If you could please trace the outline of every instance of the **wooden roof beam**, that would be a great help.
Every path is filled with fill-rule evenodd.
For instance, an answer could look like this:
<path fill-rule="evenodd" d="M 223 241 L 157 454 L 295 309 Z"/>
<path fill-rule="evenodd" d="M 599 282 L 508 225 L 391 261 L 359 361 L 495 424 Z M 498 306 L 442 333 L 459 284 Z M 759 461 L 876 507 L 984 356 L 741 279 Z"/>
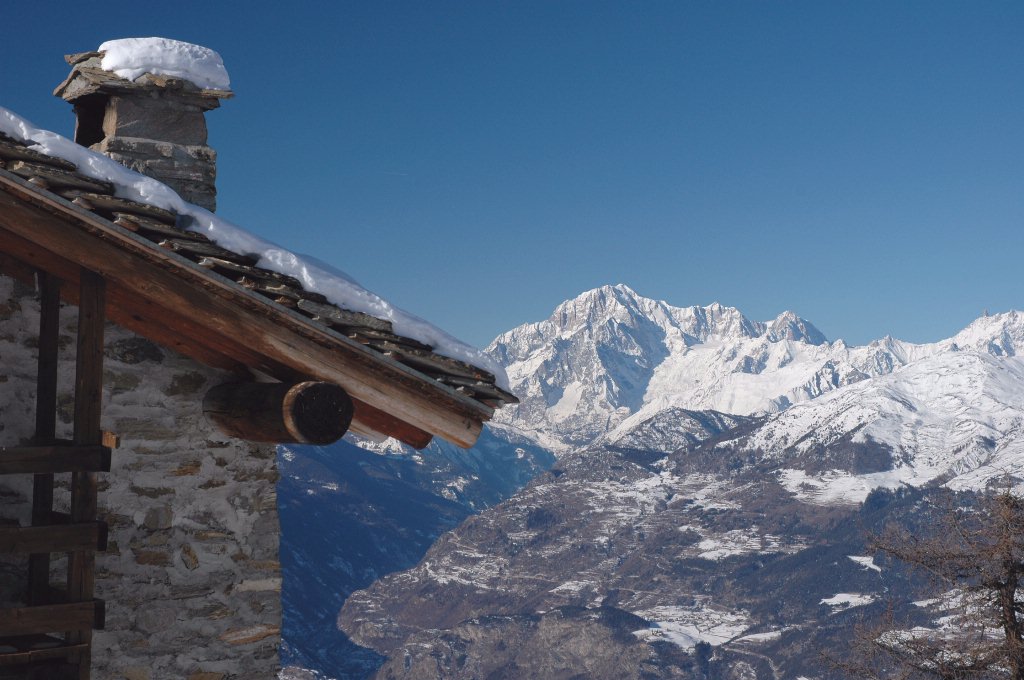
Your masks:
<path fill-rule="evenodd" d="M 121 288 L 132 299 L 154 305 L 166 316 L 165 310 L 194 320 L 201 330 L 185 329 L 190 340 L 202 343 L 211 335 L 223 338 L 229 346 L 228 356 L 243 356 L 247 350 L 262 357 L 264 365 L 283 365 L 294 373 L 340 384 L 356 401 L 356 420 L 360 420 L 359 402 L 370 408 L 362 410 L 386 425 L 391 420 L 467 447 L 474 443 L 492 410 L 418 373 L 388 360 L 330 330 L 312 326 L 307 319 L 275 305 L 174 254 L 154 248 L 152 244 L 68 202 L 39 192 L 13 176 L 0 171 L 0 226 L 29 242 L 37 260 L 63 259 L 64 253 L 78 264 L 103 275 L 114 290 Z M 370 426 L 372 430 L 395 436 L 391 430 Z M 51 270 L 29 259 L 33 265 Z M 388 414 L 401 414 L 401 420 Z"/>
<path fill-rule="evenodd" d="M 312 377 L 276 362 L 271 362 L 244 347 L 232 346 L 216 334 L 206 333 L 200 341 L 193 338 L 204 330 L 189 318 L 180 318 L 151 301 L 139 298 L 118 286 L 109 286 L 107 315 L 112 321 L 125 328 L 208 366 L 228 371 L 241 377 L 248 375 L 248 365 L 282 381 L 300 381 Z M 42 249 L 31 242 L 0 228 L 0 270 L 31 284 L 33 270 L 40 270 L 59 276 L 69 284 L 61 288 L 62 298 L 70 304 L 78 305 L 78 264 Z M 354 432 L 373 438 L 391 436 L 417 449 L 425 448 L 433 438 L 431 434 L 360 400 L 352 399 L 355 408 L 351 428 Z M 191 327 L 191 333 L 180 333 L 182 327 Z"/>

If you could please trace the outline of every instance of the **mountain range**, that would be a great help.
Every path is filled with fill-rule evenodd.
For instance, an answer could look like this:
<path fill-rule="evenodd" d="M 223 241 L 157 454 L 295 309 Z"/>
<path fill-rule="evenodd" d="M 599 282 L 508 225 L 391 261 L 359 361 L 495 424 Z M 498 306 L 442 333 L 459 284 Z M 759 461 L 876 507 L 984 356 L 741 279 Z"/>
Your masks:
<path fill-rule="evenodd" d="M 588 444 L 603 436 L 618 437 L 655 414 L 672 407 L 747 415 L 776 413 L 854 383 L 884 375 L 928 357 L 973 351 L 996 357 L 1014 356 L 1024 344 L 1024 318 L 1017 312 L 981 318 L 950 339 L 930 344 L 914 344 L 887 337 L 864 346 L 850 346 L 841 340 L 831 342 L 809 322 L 789 310 L 766 322 L 751 321 L 737 309 L 720 305 L 678 307 L 640 296 L 623 284 L 596 288 L 558 306 L 547 320 L 520 326 L 497 337 L 486 350 L 505 366 L 521 405 L 498 412 L 497 421 L 531 435 L 557 453 Z"/>
<path fill-rule="evenodd" d="M 438 528 L 417 564 L 405 564 L 356 590 L 346 599 L 337 623 L 354 642 L 379 655 L 375 678 L 652 677 L 734 678 L 822 677 L 820 649 L 842 647 L 855 617 L 874 613 L 895 596 L 908 619 L 926 627 L 942 613 L 913 603 L 914 580 L 897 564 L 875 562 L 865 549 L 865 529 L 912 515 L 938 486 L 971 491 L 1021 479 L 1024 406 L 1024 316 L 1015 312 L 982 317 L 949 339 L 926 345 L 886 337 L 861 347 L 829 340 L 809 322 L 788 311 L 767 322 L 752 321 L 730 306 L 674 307 L 619 285 L 594 289 L 560 305 L 548 319 L 502 333 L 486 350 L 506 368 L 521 405 L 501 411 L 490 433 L 491 455 L 506 461 L 523 460 L 509 453 L 530 441 L 533 465 L 512 484 L 469 509 L 460 526 Z M 554 453 L 558 461 L 548 468 L 541 450 Z"/>

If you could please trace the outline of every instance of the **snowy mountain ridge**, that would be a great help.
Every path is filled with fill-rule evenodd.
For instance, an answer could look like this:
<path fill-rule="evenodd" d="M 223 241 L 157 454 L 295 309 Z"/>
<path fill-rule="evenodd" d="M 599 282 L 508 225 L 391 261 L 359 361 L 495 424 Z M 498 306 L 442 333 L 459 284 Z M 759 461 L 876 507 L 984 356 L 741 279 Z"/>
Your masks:
<path fill-rule="evenodd" d="M 854 503 L 862 501 L 873 488 L 940 482 L 957 490 L 980 489 L 991 483 L 1024 478 L 1024 359 L 971 349 L 941 353 L 918 360 L 893 373 L 840 389 L 772 416 L 761 427 L 733 442 L 718 444 L 721 449 L 735 447 L 763 452 L 762 461 L 778 461 L 781 484 L 802 500 L 819 503 Z M 869 458 L 862 453 L 873 449 Z"/>
<path fill-rule="evenodd" d="M 767 322 L 752 321 L 734 308 L 715 303 L 707 306 L 677 307 L 639 295 L 629 287 L 621 284 L 593 289 L 559 305 L 547 320 L 522 325 L 497 337 L 486 351 L 506 367 L 512 387 L 522 402 L 518 407 L 502 410 L 498 420 L 536 438 L 542 445 L 561 453 L 606 436 L 614 440 L 665 409 L 712 410 L 741 416 L 777 413 L 837 389 L 885 374 L 927 357 L 950 352 L 973 350 L 1000 357 L 1015 356 L 1024 346 L 1024 314 L 1013 312 L 980 318 L 952 338 L 935 343 L 914 344 L 887 337 L 863 346 L 850 346 L 841 340 L 830 342 L 816 327 L 790 310 Z"/>

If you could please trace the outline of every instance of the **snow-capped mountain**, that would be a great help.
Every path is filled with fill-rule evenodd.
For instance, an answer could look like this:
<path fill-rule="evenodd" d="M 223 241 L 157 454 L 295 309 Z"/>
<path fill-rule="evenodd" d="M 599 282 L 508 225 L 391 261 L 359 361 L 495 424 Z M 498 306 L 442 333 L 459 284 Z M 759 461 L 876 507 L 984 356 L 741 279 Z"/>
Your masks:
<path fill-rule="evenodd" d="M 875 487 L 919 486 L 936 480 L 956 489 L 978 489 L 995 480 L 1024 477 L 1024 359 L 990 354 L 990 340 L 982 339 L 983 350 L 971 349 L 943 352 L 914 362 L 889 375 L 876 377 L 795 406 L 772 417 L 752 433 L 716 445 L 721 454 L 736 449 L 761 452 L 762 461 L 777 461 L 783 485 L 798 496 L 816 502 L 859 502 Z"/>
<path fill-rule="evenodd" d="M 488 349 L 504 365 L 523 404 L 501 419 L 561 453 L 557 465 L 509 499 L 443 535 L 415 568 L 385 578 L 348 598 L 338 623 L 353 639 L 388 657 L 376 678 L 566 677 L 583 669 L 590 677 L 843 678 L 821 664 L 821 649 L 842 654 L 855 621 L 878 614 L 895 598 L 904 619 L 928 627 L 935 616 L 914 593 L 916 581 L 895 562 L 876 562 L 867 554 L 865 528 L 922 520 L 938 485 L 970 490 L 1024 476 L 1024 357 L 1024 316 L 1016 312 L 982 317 L 948 340 L 917 345 L 887 337 L 859 348 L 827 340 L 813 325 L 790 312 L 760 323 L 722 305 L 680 308 L 642 297 L 623 285 L 592 290 L 559 306 L 548 320 L 505 332 Z"/>
<path fill-rule="evenodd" d="M 627 431 L 666 408 L 707 409 L 738 415 L 774 413 L 863 379 L 886 374 L 924 356 L 961 349 L 975 349 L 999 356 L 1013 355 L 1024 343 L 1024 324 L 1017 313 L 981 318 L 951 340 L 921 346 L 887 337 L 865 346 L 850 346 L 841 340 L 830 342 L 809 322 L 788 311 L 767 322 L 752 321 L 735 308 L 719 305 L 680 307 L 643 297 L 622 284 L 593 289 L 559 305 L 546 321 L 522 325 L 497 337 L 486 351 L 507 367 L 512 387 L 521 400 L 520 406 L 501 410 L 499 420 L 535 437 L 544 445 L 559 452 L 590 443 L 605 433 Z"/>
<path fill-rule="evenodd" d="M 887 373 L 904 364 L 915 350 L 895 341 L 851 349 L 842 341 L 829 343 L 821 332 L 790 310 L 765 323 L 751 321 L 735 308 L 716 303 L 708 306 L 677 307 L 641 296 L 625 285 L 600 287 L 560 304 L 545 322 L 523 325 L 499 336 L 486 350 L 506 366 L 513 389 L 522 401 L 518 407 L 501 410 L 499 420 L 523 431 L 534 433 L 548 448 L 563 452 L 587 443 L 622 424 L 628 428 L 669 407 L 744 415 L 776 412 L 840 386 Z"/>

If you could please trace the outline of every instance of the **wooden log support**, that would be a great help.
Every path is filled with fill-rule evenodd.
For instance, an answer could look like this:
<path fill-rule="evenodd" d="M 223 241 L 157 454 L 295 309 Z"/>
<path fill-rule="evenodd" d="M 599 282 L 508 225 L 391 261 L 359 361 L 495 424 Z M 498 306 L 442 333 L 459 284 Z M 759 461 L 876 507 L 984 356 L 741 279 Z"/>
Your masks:
<path fill-rule="evenodd" d="M 350 397 L 340 386 L 328 382 L 307 381 L 295 384 L 283 383 L 253 383 L 249 382 L 227 383 L 212 388 L 205 396 L 203 406 L 206 416 L 229 436 L 251 441 L 282 443 L 327 444 L 339 440 L 350 426 L 355 408 Z"/>
<path fill-rule="evenodd" d="M 59 338 L 60 280 L 48 273 L 39 273 L 40 304 L 40 325 L 38 347 L 36 415 L 34 442 L 38 445 L 52 444 L 56 435 L 56 418 Z M 46 524 L 46 517 L 52 512 L 54 471 L 34 469 L 31 523 L 35 526 Z M 28 603 L 32 605 L 44 604 L 48 599 L 50 556 L 47 551 L 30 555 L 29 564 Z M 12 462 L 13 456 L 0 461 L 0 473 L 4 472 L 4 463 Z"/>
<path fill-rule="evenodd" d="M 106 524 L 102 522 L 24 527 L 0 527 L 0 553 L 38 554 L 45 554 L 61 552 L 106 550 L 108 532 Z"/>
<path fill-rule="evenodd" d="M 69 630 L 89 632 L 93 629 L 102 629 L 105 617 L 105 608 L 102 600 L 90 600 L 88 601 L 28 607 L 0 609 L 0 635 L 5 636 L 43 634 Z"/>
<path fill-rule="evenodd" d="M 45 446 L 0 448 L 0 474 L 27 474 L 50 475 L 54 473 L 77 472 L 109 472 L 111 463 L 111 448 L 103 446 L 56 446 Z M 41 505 L 40 512 L 45 514 Z"/>
<path fill-rule="evenodd" d="M 101 417 L 104 329 L 106 297 L 104 280 L 100 275 L 82 268 L 79 279 L 79 313 L 76 363 L 73 442 L 77 446 L 99 446 L 102 442 Z M 92 603 L 94 589 L 95 555 L 93 551 L 77 551 L 69 553 L 68 568 L 68 600 L 73 603 Z M 70 514 L 73 523 L 93 522 L 97 513 L 97 480 L 93 472 L 72 472 Z M 91 642 L 91 630 L 67 627 L 66 641 L 72 644 Z M 91 652 L 86 652 L 80 657 L 79 680 L 88 680 L 91 666 Z"/>
<path fill-rule="evenodd" d="M 74 658 L 84 650 L 84 645 L 67 645 L 58 637 L 43 635 L 33 635 L 31 636 L 18 636 L 0 637 L 0 647 L 9 650 L 0 652 L 0 667 L 37 665 L 43 662 L 52 662 L 58 660 Z M 58 674 L 64 669 L 56 668 L 52 674 L 53 678 L 65 678 L 68 674 Z M 36 672 L 35 678 L 47 677 Z"/>
<path fill-rule="evenodd" d="M 37 389 L 35 443 L 42 444 L 51 442 L 55 436 L 57 392 L 59 328 L 60 280 L 53 276 L 45 273 L 39 273 L 39 280 L 41 313 L 38 346 Z"/>
<path fill-rule="evenodd" d="M 69 678 L 67 666 L 57 663 L 61 660 L 74 659 L 85 650 L 85 645 L 65 645 L 60 639 L 47 636 L 34 636 L 40 647 L 34 648 L 30 644 L 19 647 L 17 643 L 21 643 L 26 638 L 0 638 L 0 647 L 14 648 L 14 651 L 0 652 L 0 667 L 9 666 L 32 666 L 34 670 L 45 662 L 49 676 L 43 675 L 36 671 L 35 678 L 51 677 L 56 678 Z"/>

